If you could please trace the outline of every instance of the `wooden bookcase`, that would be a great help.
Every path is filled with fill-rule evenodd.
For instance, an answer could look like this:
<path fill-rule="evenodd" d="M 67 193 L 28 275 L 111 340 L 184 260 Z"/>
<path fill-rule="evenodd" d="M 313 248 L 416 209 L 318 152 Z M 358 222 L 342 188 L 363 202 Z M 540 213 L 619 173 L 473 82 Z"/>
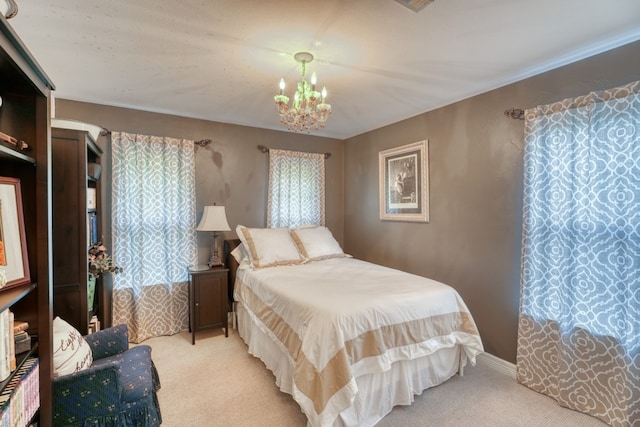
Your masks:
<path fill-rule="evenodd" d="M 39 357 L 39 379 L 40 393 L 39 426 L 50 426 L 52 422 L 52 317 L 51 290 L 50 191 L 49 171 L 50 163 L 49 151 L 50 143 L 50 91 L 54 89 L 53 84 L 4 17 L 0 14 L 0 95 L 3 103 L 0 107 L 0 131 L 28 144 L 28 149 L 20 150 L 7 143 L 0 142 L 0 176 L 18 178 L 20 182 L 30 278 L 30 283 L 0 290 L 0 309 L 10 308 L 18 319 L 29 322 L 29 331 L 36 348 L 34 354 Z"/>
<path fill-rule="evenodd" d="M 92 215 L 101 216 L 101 194 L 100 181 L 89 175 L 89 164 L 100 164 L 100 157 L 103 151 L 88 131 L 52 127 L 51 147 L 52 157 L 52 195 L 53 275 L 53 315 L 61 317 L 83 334 L 87 335 L 92 314 L 97 314 L 104 326 L 110 322 L 109 314 L 101 304 L 104 300 L 101 294 L 103 278 L 99 278 L 97 283 L 94 307 L 88 307 L 88 273 L 87 250 L 92 241 L 101 238 L 101 230 L 96 230 L 93 240 L 91 236 L 92 225 L 90 219 Z M 88 189 L 95 191 L 94 206 L 88 207 Z M 94 226 L 99 227 L 99 219 Z"/>

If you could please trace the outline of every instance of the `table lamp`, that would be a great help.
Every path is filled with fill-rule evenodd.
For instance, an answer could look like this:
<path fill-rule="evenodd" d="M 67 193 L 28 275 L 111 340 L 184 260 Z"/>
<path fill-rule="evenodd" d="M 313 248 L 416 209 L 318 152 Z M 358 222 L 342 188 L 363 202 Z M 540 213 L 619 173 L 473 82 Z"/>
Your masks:
<path fill-rule="evenodd" d="M 214 206 L 205 206 L 204 209 L 201 220 L 196 228 L 197 231 L 209 231 L 213 232 L 213 244 L 211 250 L 211 257 L 207 265 L 210 268 L 223 265 L 218 253 L 217 238 L 221 231 L 231 231 L 226 218 L 225 207 L 223 206 L 216 206 L 214 203 Z"/>

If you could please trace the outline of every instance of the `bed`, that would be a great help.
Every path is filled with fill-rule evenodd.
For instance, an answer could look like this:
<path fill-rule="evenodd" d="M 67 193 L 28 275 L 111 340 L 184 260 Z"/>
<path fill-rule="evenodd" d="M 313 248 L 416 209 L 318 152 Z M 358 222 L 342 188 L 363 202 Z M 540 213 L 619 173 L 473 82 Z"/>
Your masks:
<path fill-rule="evenodd" d="M 356 259 L 345 254 L 326 227 L 262 229 L 237 226 L 238 239 L 224 241 L 233 285 L 233 304 L 238 333 L 248 346 L 249 353 L 261 359 L 274 375 L 279 388 L 293 397 L 307 417 L 309 426 L 373 426 L 397 405 L 408 405 L 424 390 L 442 383 L 457 373 L 469 362 L 473 363 L 483 348 L 474 320 L 459 294 L 450 286 L 419 276 Z"/>

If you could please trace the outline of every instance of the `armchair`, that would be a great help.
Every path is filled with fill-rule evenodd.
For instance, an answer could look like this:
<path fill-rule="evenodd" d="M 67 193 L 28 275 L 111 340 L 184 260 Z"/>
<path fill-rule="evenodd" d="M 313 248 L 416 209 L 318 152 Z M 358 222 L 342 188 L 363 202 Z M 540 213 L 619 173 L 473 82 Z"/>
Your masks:
<path fill-rule="evenodd" d="M 92 348 L 93 362 L 89 368 L 75 373 L 53 378 L 53 426 L 92 426 L 107 427 L 121 426 L 154 427 L 159 426 L 162 421 L 156 392 L 160 389 L 159 376 L 151 358 L 151 348 L 147 345 L 140 345 L 129 348 L 128 337 L 128 329 L 126 325 L 118 325 L 83 337 Z"/>

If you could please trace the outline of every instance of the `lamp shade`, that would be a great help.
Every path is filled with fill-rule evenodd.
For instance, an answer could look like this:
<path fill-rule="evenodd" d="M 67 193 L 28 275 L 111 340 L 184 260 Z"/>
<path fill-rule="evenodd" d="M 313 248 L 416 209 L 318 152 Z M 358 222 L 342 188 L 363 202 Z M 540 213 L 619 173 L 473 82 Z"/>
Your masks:
<path fill-rule="evenodd" d="M 202 217 L 196 229 L 198 231 L 229 231 L 230 229 L 226 218 L 225 207 L 223 206 L 205 206 Z"/>

